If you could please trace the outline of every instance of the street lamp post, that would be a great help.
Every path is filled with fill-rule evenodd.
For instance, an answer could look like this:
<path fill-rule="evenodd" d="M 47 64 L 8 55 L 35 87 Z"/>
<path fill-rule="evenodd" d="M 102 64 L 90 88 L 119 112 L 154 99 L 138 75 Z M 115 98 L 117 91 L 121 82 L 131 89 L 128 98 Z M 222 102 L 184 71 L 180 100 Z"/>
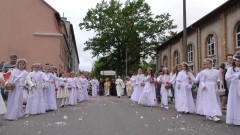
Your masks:
<path fill-rule="evenodd" d="M 126 78 L 127 76 L 127 65 L 128 67 L 127 63 L 128 59 L 127 56 L 128 58 L 127 51 L 127 44 L 126 47 Z"/>
<path fill-rule="evenodd" d="M 187 36 L 186 21 L 186 0 L 183 0 L 183 44 L 182 48 L 183 54 L 183 60 L 186 62 L 188 62 L 187 57 L 188 59 L 187 54 Z"/>

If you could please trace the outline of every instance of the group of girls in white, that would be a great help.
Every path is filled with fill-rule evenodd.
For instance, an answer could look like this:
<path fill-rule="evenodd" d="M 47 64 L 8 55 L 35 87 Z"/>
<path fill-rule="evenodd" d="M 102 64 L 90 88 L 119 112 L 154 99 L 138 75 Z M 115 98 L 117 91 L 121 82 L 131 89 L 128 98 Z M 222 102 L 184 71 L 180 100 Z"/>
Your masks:
<path fill-rule="evenodd" d="M 175 99 L 175 107 L 176 111 L 181 113 L 188 114 L 195 113 L 206 117 L 206 119 L 217 122 L 220 121 L 220 117 L 222 116 L 222 111 L 220 98 L 219 89 L 223 90 L 223 81 L 221 78 L 221 74 L 218 69 L 213 68 L 213 63 L 212 59 L 208 58 L 204 60 L 202 67 L 204 69 L 198 73 L 195 78 L 186 61 L 182 63 L 175 68 L 175 73 L 170 76 L 169 71 L 166 67 L 164 67 L 160 76 L 154 77 L 153 72 L 151 68 L 147 68 L 147 75 L 142 74 L 142 70 L 138 69 L 138 75 L 133 75 L 130 79 L 133 88 L 133 92 L 131 95 L 131 100 L 141 105 L 150 106 L 157 106 L 156 92 L 157 90 L 155 86 L 156 83 L 160 83 L 161 87 L 159 90 L 161 94 L 161 102 L 160 107 L 168 109 L 168 99 L 169 95 L 174 95 Z M 229 92 L 226 117 L 226 124 L 240 125 L 240 110 L 239 112 L 240 104 L 240 55 L 234 55 L 234 61 L 232 67 L 228 68 L 227 72 L 225 76 L 226 80 L 229 84 Z M 197 94 L 196 105 L 192 94 L 193 86 L 198 85 Z M 174 93 L 171 93 L 171 88 L 174 88 Z"/>
<path fill-rule="evenodd" d="M 130 81 L 132 84 L 133 88 L 133 92 L 131 96 L 131 100 L 138 103 L 139 104 L 149 106 L 156 106 L 157 104 L 156 96 L 155 83 L 154 85 L 156 78 L 155 80 L 152 68 L 148 67 L 147 70 L 147 74 L 146 76 L 142 73 L 142 69 L 140 68 L 138 69 L 138 73 L 137 75 L 133 75 L 130 79 Z"/>
<path fill-rule="evenodd" d="M 6 110 L 4 102 L 2 98 L 0 94 L 0 114 L 5 114 L 4 118 L 7 120 L 16 120 L 20 118 L 25 114 L 29 115 L 42 114 L 48 111 L 52 111 L 57 110 L 57 98 L 61 99 L 61 103 L 60 107 L 64 107 L 65 105 L 69 105 L 73 106 L 78 104 L 80 102 L 89 99 L 87 90 L 89 83 L 84 74 L 85 73 L 79 72 L 78 74 L 72 73 L 64 73 L 61 77 L 57 77 L 52 71 L 52 66 L 46 65 L 44 72 L 40 70 L 41 64 L 37 63 L 33 64 L 31 73 L 26 70 L 26 65 L 27 63 L 25 59 L 18 59 L 17 63 L 15 68 L 9 72 L 11 77 L 5 82 L 5 88 L 8 92 L 8 97 Z M 23 102 L 24 98 L 23 93 L 28 90 L 26 101 L 26 107 L 24 112 Z"/>
<path fill-rule="evenodd" d="M 188 64 L 184 62 L 177 66 L 174 73 L 170 75 L 168 68 L 164 67 L 161 76 L 154 76 L 152 68 L 148 67 L 146 76 L 144 75 L 141 68 L 139 69 L 137 74 L 132 76 L 124 83 L 120 77 L 115 81 L 118 97 L 122 96 L 122 90 L 126 85 L 127 92 L 132 101 L 136 102 L 141 105 L 148 106 L 157 106 L 156 90 L 161 92 L 161 107 L 168 109 L 168 97 L 170 95 L 175 97 L 175 111 L 187 114 L 194 113 L 204 116 L 208 119 L 216 122 L 219 121 L 222 114 L 220 95 L 218 91 L 219 87 L 223 85 L 223 81 L 220 71 L 213 68 L 213 63 L 212 59 L 208 58 L 203 61 L 202 70 L 195 77 L 189 68 Z M 23 59 L 19 59 L 16 64 L 16 68 L 11 71 L 10 77 L 5 84 L 5 88 L 9 91 L 7 105 L 7 109 L 0 94 L 0 114 L 5 113 L 5 119 L 10 120 L 17 120 L 25 114 L 40 114 L 50 110 L 56 110 L 57 108 L 56 98 L 61 99 L 61 107 L 68 105 L 76 105 L 80 102 L 89 99 L 88 94 L 88 85 L 92 84 L 92 96 L 94 97 L 98 95 L 99 87 L 99 81 L 95 78 L 90 81 L 88 81 L 83 73 L 79 72 L 79 74 L 71 73 L 65 73 L 60 77 L 58 77 L 51 72 L 51 66 L 46 66 L 44 73 L 38 69 L 42 66 L 38 63 L 33 64 L 33 71 L 31 72 L 26 71 L 26 66 L 27 62 Z M 234 55 L 234 60 L 231 67 L 228 68 L 226 73 L 225 78 L 229 85 L 228 89 L 229 91 L 226 118 L 226 124 L 240 125 L 240 110 L 239 112 L 240 104 L 240 55 Z M 25 113 L 23 107 L 23 93 L 27 86 L 29 93 L 27 97 Z M 197 99 L 195 104 L 192 93 L 193 86 L 198 84 Z M 161 84 L 160 89 L 156 89 L 155 84 Z M 174 93 L 170 93 L 172 88 L 174 89 Z M 57 89 L 57 93 L 56 95 L 55 89 Z"/>

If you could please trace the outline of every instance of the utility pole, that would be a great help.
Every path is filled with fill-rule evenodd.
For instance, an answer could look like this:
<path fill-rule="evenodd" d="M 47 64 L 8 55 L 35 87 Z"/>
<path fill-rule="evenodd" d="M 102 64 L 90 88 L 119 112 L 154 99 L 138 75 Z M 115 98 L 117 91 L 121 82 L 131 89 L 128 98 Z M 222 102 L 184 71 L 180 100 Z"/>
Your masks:
<path fill-rule="evenodd" d="M 128 67 L 127 63 L 128 59 L 127 56 L 128 58 L 127 51 L 127 44 L 126 47 L 126 78 L 127 76 L 127 65 Z"/>
<path fill-rule="evenodd" d="M 187 36 L 186 21 L 186 0 L 183 0 L 183 44 L 182 49 L 183 53 L 182 51 L 183 58 L 182 56 L 183 60 L 183 61 L 188 62 L 188 58 L 187 45 Z"/>

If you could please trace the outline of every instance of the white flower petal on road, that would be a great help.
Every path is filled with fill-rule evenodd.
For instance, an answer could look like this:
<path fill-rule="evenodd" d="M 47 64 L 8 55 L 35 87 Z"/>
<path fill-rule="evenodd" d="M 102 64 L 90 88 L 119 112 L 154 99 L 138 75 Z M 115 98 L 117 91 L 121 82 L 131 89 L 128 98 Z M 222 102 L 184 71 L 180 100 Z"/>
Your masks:
<path fill-rule="evenodd" d="M 160 122 L 162 120 L 159 119 L 158 121 Z"/>
<path fill-rule="evenodd" d="M 39 132 L 36 134 L 40 135 L 41 133 L 41 131 L 37 131 Z"/>
<path fill-rule="evenodd" d="M 64 122 L 55 122 L 54 125 L 59 126 L 64 126 L 68 123 Z"/>
<path fill-rule="evenodd" d="M 148 127 L 148 124 L 144 124 L 145 127 Z"/>
<path fill-rule="evenodd" d="M 143 116 L 139 117 L 142 119 L 143 119 Z"/>
<path fill-rule="evenodd" d="M 163 117 L 163 120 L 165 120 L 165 117 Z"/>
<path fill-rule="evenodd" d="M 67 120 L 69 118 L 65 115 L 64 114 L 63 119 Z"/>
<path fill-rule="evenodd" d="M 186 129 L 183 127 L 179 129 L 184 130 Z"/>
<path fill-rule="evenodd" d="M 27 126 L 30 124 L 28 123 L 30 122 L 26 121 L 25 120 L 24 125 L 28 125 Z"/>
<path fill-rule="evenodd" d="M 80 118 L 79 117 L 79 121 L 82 121 L 84 119 Z"/>

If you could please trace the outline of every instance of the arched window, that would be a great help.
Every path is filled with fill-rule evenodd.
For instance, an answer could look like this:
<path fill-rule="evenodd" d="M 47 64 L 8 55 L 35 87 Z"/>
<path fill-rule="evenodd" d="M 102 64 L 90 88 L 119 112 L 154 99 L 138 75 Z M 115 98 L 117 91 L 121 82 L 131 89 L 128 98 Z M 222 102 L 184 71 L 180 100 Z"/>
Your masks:
<path fill-rule="evenodd" d="M 237 28 L 236 35 L 236 47 L 239 48 L 240 48 L 240 23 Z"/>
<path fill-rule="evenodd" d="M 178 51 L 175 51 L 173 55 L 174 55 L 173 59 L 174 57 L 174 66 L 177 66 L 178 65 L 180 60 L 179 59 L 179 55 Z"/>
<path fill-rule="evenodd" d="M 193 60 L 193 48 L 192 44 L 189 44 L 187 48 L 188 52 L 188 62 L 192 62 Z"/>
<path fill-rule="evenodd" d="M 214 35 L 212 35 L 212 34 L 208 36 L 207 42 L 208 50 L 207 48 L 208 52 L 208 56 L 211 56 L 216 54 L 215 47 L 216 41 Z"/>
<path fill-rule="evenodd" d="M 168 60 L 167 56 L 164 56 L 163 59 L 163 65 L 164 67 L 168 67 Z"/>

